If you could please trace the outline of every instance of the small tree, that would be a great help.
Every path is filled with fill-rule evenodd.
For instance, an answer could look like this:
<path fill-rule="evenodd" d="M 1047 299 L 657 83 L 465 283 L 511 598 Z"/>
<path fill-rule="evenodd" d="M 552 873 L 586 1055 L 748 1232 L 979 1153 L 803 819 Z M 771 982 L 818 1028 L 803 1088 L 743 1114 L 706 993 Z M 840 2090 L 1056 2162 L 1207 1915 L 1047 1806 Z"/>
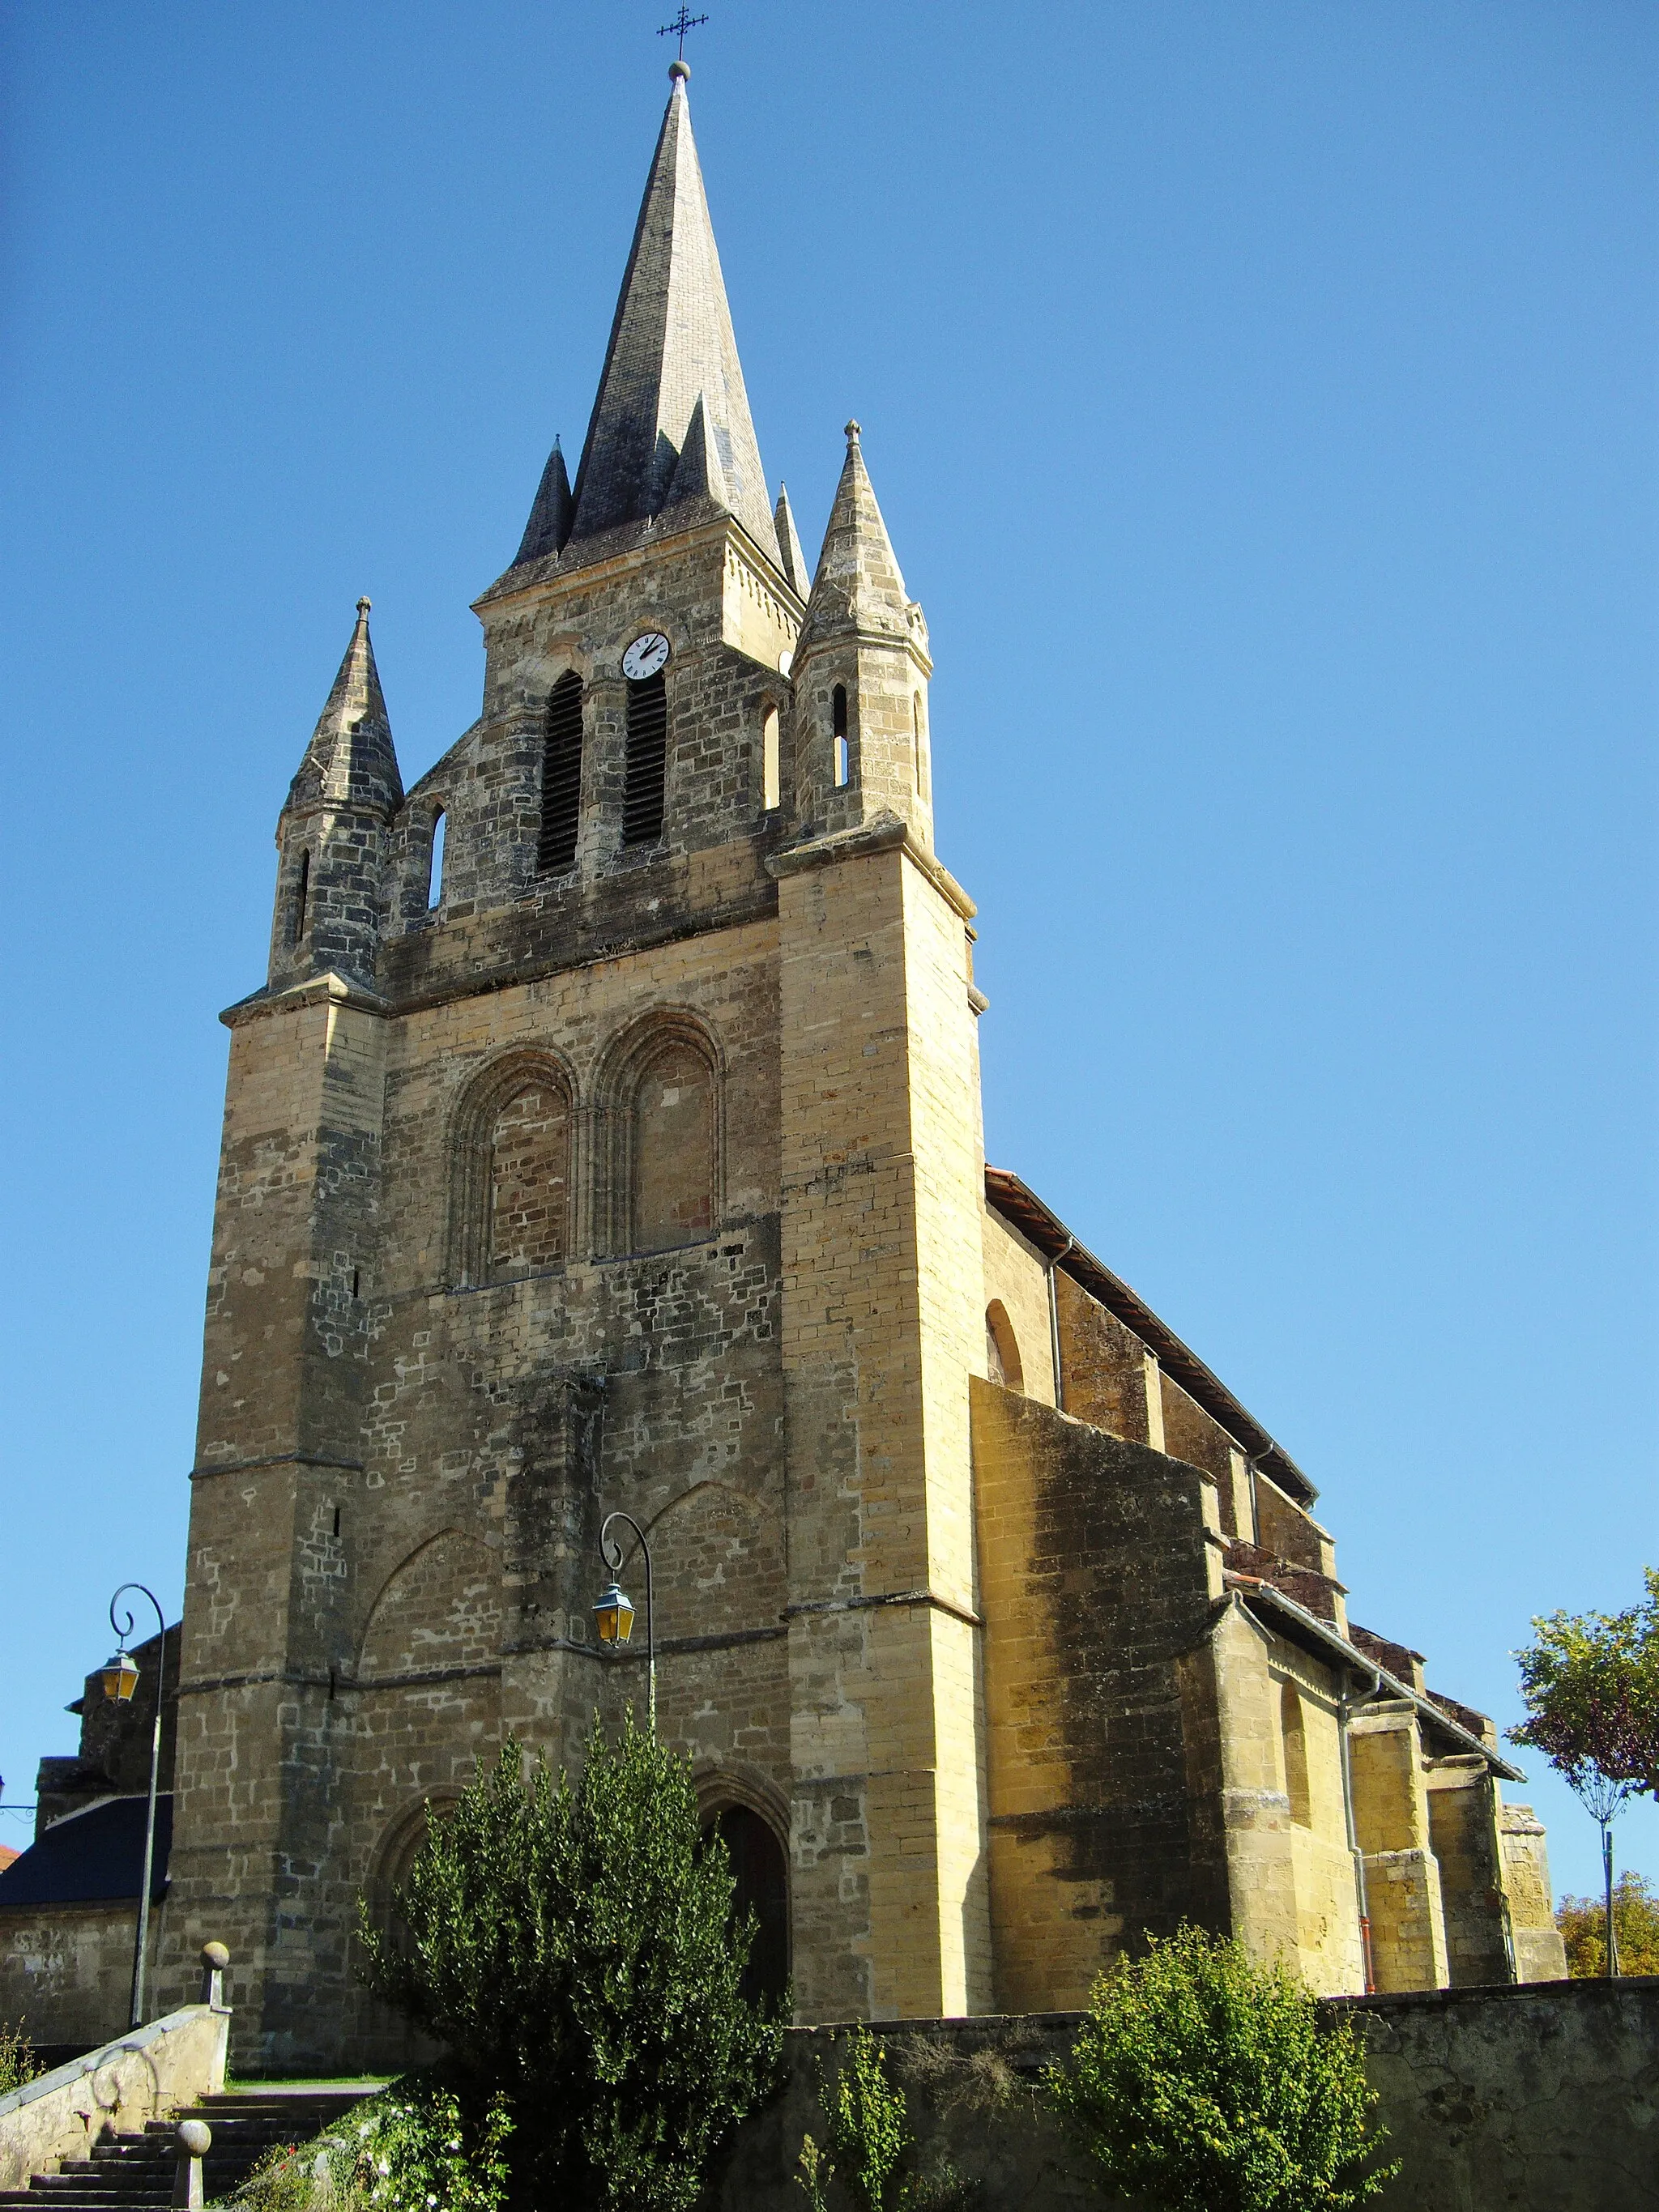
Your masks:
<path fill-rule="evenodd" d="M 1646 1569 L 1646 1601 L 1620 1613 L 1557 1614 L 1534 1619 L 1534 1642 L 1516 1655 L 1528 1718 L 1510 1734 L 1511 1741 L 1541 1751 L 1579 1797 L 1601 1828 L 1603 1868 L 1604 1951 L 1609 1974 L 1620 1972 L 1613 1901 L 1613 1824 L 1628 1797 L 1643 1791 L 1659 1798 L 1659 1571 Z"/>
<path fill-rule="evenodd" d="M 1106 2191 L 1139 2197 L 1164 2212 L 1339 2212 L 1374 2195 L 1398 2168 L 1364 2171 L 1382 2131 L 1366 2132 L 1366 2115 L 1376 2100 L 1367 2087 L 1360 2035 L 1352 2022 L 1324 2026 L 1312 1996 L 1281 1966 L 1259 1967 L 1238 1944 L 1188 1925 L 1099 1978 L 1070 2058 L 1050 2070 L 1048 2083 L 1069 2126 L 1093 2158 Z"/>
<path fill-rule="evenodd" d="M 805 2139 L 799 2160 L 799 2179 L 813 2212 L 826 2212 L 823 2184 L 837 2179 L 859 2212 L 884 2212 L 899 2162 L 911 2142 L 905 2091 L 887 2081 L 884 2046 L 860 2023 L 851 2030 L 845 2059 L 836 2075 L 820 2082 L 819 2100 L 826 2124 L 826 2144 L 821 2148 L 809 2134 Z"/>
<path fill-rule="evenodd" d="M 1616 1948 L 1621 1972 L 1636 1975 L 1659 1975 L 1659 1897 L 1651 1883 L 1638 1874 L 1626 1870 L 1613 1887 L 1613 1908 Z M 1556 1906 L 1556 1924 L 1564 1939 L 1570 1975 L 1575 1978 L 1600 1978 L 1608 1972 L 1604 1899 L 1564 1896 Z"/>
<path fill-rule="evenodd" d="M 539 1765 L 527 1781 L 519 1746 L 511 1742 L 424 1841 L 395 1904 L 409 1940 L 398 1943 L 361 1918 L 371 1984 L 394 2006 L 443 2043 L 475 2090 L 501 2085 L 517 2105 L 515 2178 L 557 2184 L 577 2202 L 689 2212 L 720 2142 L 769 2090 L 780 2069 L 781 2019 L 743 2000 L 738 1985 L 754 1936 L 754 1916 L 732 1927 L 731 1865 L 718 1838 L 702 1843 L 687 1764 L 635 1729 L 630 1718 L 614 1747 L 595 1725 L 579 1784 Z"/>

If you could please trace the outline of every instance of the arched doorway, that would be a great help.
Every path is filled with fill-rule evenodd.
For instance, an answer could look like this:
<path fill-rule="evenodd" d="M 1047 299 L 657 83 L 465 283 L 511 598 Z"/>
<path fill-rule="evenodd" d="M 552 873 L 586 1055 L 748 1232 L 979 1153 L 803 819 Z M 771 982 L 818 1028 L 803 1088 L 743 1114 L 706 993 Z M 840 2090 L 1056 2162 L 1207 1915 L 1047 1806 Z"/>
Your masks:
<path fill-rule="evenodd" d="M 704 1835 L 718 1834 L 726 1847 L 734 1878 L 733 1915 L 739 1920 L 752 1908 L 757 1920 L 756 1936 L 741 1984 L 741 1994 L 750 2002 L 782 1997 L 789 1978 L 789 1943 L 787 1873 L 783 1849 L 769 1823 L 748 1806 L 730 1803 L 717 1809 L 704 1821 Z"/>

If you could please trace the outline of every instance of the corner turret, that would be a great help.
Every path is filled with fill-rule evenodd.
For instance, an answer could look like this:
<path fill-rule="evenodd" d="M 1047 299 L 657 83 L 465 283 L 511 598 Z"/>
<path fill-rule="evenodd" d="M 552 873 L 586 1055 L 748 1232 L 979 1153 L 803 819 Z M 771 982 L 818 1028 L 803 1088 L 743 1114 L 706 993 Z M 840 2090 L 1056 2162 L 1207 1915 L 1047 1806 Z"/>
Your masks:
<path fill-rule="evenodd" d="M 927 693 L 932 666 L 922 609 L 908 598 L 862 455 L 860 425 L 847 424 L 848 450 L 792 665 L 797 716 L 796 763 L 798 807 L 803 828 L 814 834 L 831 834 L 889 815 L 902 820 L 929 848 L 933 841 Z"/>
<path fill-rule="evenodd" d="M 379 946 L 383 902 L 381 877 L 388 824 L 404 801 L 403 786 L 368 629 L 369 599 L 362 598 L 349 645 L 289 791 L 277 828 L 279 872 L 270 961 L 270 985 L 278 989 L 307 975 L 335 970 L 365 982 L 373 978 Z"/>

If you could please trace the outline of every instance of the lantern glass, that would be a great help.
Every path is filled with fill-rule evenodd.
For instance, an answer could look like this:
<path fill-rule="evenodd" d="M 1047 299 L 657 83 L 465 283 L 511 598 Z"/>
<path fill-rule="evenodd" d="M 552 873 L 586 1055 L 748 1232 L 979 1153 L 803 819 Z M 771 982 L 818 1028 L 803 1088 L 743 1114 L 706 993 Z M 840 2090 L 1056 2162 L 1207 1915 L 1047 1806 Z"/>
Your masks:
<path fill-rule="evenodd" d="M 614 1582 L 597 1600 L 592 1608 L 599 1637 L 602 1644 L 627 1644 L 630 1638 L 635 1610 L 627 1596 Z"/>
<path fill-rule="evenodd" d="M 138 1681 L 139 1670 L 129 1654 L 124 1650 L 118 1650 L 106 1663 L 101 1671 L 102 1687 L 106 1698 L 117 1702 L 130 1702 Z"/>

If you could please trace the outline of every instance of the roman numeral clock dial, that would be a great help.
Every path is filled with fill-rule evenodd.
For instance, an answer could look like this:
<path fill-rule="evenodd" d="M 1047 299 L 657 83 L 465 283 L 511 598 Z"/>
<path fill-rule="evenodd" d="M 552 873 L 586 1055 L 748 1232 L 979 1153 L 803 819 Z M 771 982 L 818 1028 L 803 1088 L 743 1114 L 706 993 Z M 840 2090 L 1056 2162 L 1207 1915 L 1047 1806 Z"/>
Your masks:
<path fill-rule="evenodd" d="M 624 676 L 633 681 L 642 681 L 657 673 L 665 666 L 670 655 L 670 643 L 666 636 L 658 632 L 646 632 L 638 636 L 627 648 L 623 657 L 622 666 Z"/>

